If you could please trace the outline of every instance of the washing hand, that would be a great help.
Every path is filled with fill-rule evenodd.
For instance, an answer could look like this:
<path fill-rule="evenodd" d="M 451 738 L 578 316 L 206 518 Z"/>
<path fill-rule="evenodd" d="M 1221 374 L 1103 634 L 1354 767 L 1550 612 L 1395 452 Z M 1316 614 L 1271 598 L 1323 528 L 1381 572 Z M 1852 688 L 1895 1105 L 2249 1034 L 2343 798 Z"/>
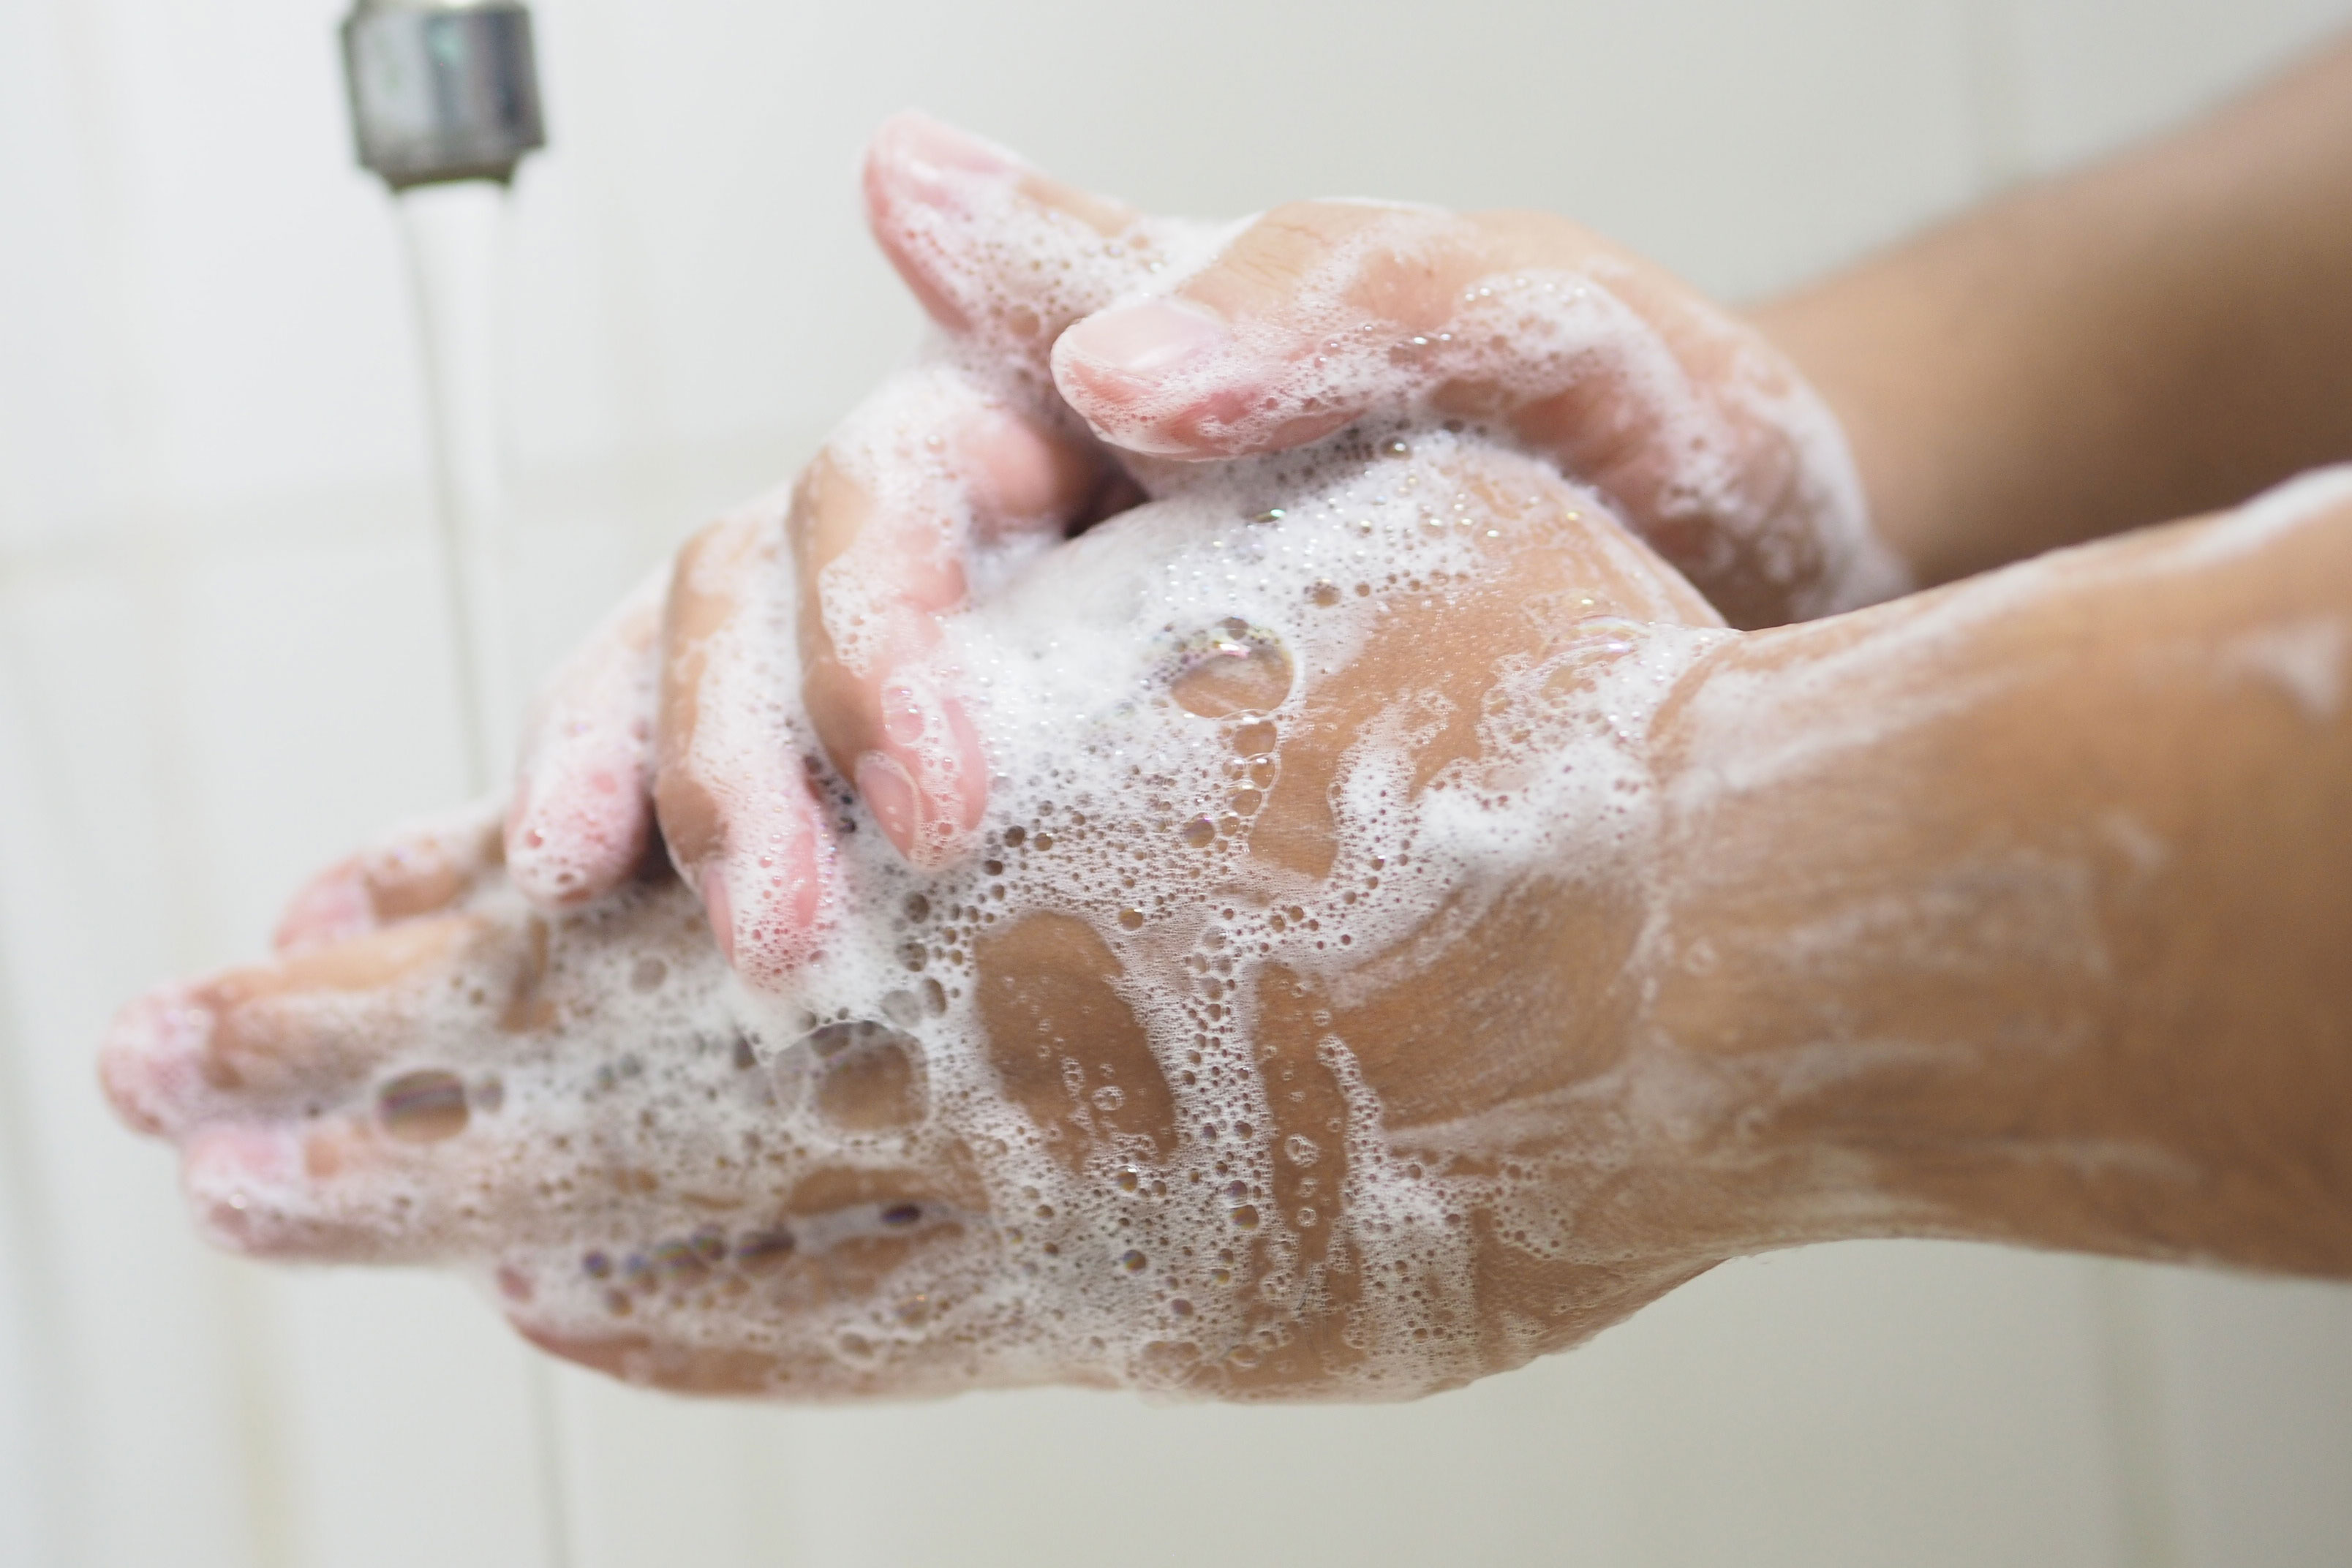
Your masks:
<path fill-rule="evenodd" d="M 1293 448 L 1343 427 L 1447 426 L 1528 454 L 1590 486 L 1738 624 L 1770 623 L 1856 604 L 1894 591 L 1901 573 L 1870 538 L 1835 425 L 1769 343 L 1657 269 L 1570 225 L 1530 213 L 1468 216 L 1364 203 L 1293 205 L 1234 230 L 1152 217 L 1049 180 L 986 143 L 909 115 L 877 137 L 865 180 L 873 232 L 944 334 L 920 364 L 890 381 L 833 437 L 791 500 L 787 540 L 796 582 L 799 701 L 815 740 L 911 864 L 935 868 L 966 854 L 987 805 L 989 767 L 940 626 L 967 602 L 976 559 L 1012 560 L 1173 483 L 1193 460 Z M 655 807 L 654 618 L 649 603 L 616 621 L 555 683 L 528 749 L 507 842 L 512 876 L 543 907 L 572 905 L 618 885 L 648 841 Z M 799 776 L 794 736 L 778 731 L 660 761 L 662 826 L 682 875 L 705 897 L 730 956 L 756 984 L 779 984 L 813 948 L 833 897 L 827 835 Z M 761 591 L 717 581 L 720 597 Z"/>
<path fill-rule="evenodd" d="M 1726 1255 L 1784 1238 L 1774 1181 L 1695 1154 L 1643 1043 L 1643 946 L 1656 863 L 1651 719 L 1727 634 L 1701 598 L 1580 493 L 1525 459 L 1439 433 L 1288 467 L 1224 468 L 1057 552 L 946 628 L 961 665 L 983 681 L 1001 788 L 971 860 L 931 874 L 909 870 L 827 773 L 809 795 L 835 844 L 841 917 L 780 993 L 731 984 L 688 891 L 656 874 L 573 913 L 535 912 L 501 871 L 496 823 L 459 822 L 337 873 L 349 935 L 306 916 L 278 963 L 163 994 L 125 1014 L 105 1058 L 110 1090 L 135 1123 L 179 1140 L 198 1217 L 218 1240 L 261 1256 L 472 1264 L 541 1344 L 624 1374 L 682 1388 L 823 1395 L 1061 1379 L 1239 1395 L 1406 1395 L 1463 1381 L 1580 1338 Z M 791 575 L 791 529 L 777 509 L 746 511 L 688 551 L 667 615 L 713 657 L 674 662 L 661 726 L 675 754 L 792 691 L 789 666 L 732 657 L 777 632 L 761 574 Z"/>

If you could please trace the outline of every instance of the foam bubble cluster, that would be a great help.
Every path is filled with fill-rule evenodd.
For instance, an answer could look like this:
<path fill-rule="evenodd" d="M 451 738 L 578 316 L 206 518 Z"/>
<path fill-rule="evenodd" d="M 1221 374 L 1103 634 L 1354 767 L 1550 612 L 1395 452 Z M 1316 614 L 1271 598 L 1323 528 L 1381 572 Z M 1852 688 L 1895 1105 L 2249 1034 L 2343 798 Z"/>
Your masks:
<path fill-rule="evenodd" d="M 1493 1257 L 1591 1261 L 1550 1193 L 1557 1153 L 1498 1159 L 1395 1136 L 1391 1090 L 1345 1023 L 1370 997 L 1412 994 L 1488 910 L 1541 881 L 1623 891 L 1634 882 L 1653 799 L 1642 743 L 1650 713 L 1721 631 L 1638 624 L 1567 581 L 1548 597 L 1530 545 L 1575 498 L 1527 464 L 1438 431 L 1219 470 L 1031 565 L 952 627 L 952 655 L 976 700 L 995 776 L 978 851 L 938 875 L 908 869 L 830 775 L 845 910 L 785 997 L 754 995 L 723 970 L 694 900 L 675 884 L 641 884 L 599 908 L 549 920 L 486 871 L 467 903 L 474 934 L 431 982 L 337 1006 L 380 1055 L 341 1115 L 363 1159 L 313 1133 L 300 1160 L 202 1165 L 195 1195 L 215 1226 L 246 1247 L 472 1262 L 529 1332 L 633 1377 L 813 1396 L 1078 1379 L 1171 1392 L 1407 1397 L 1520 1361 L 1546 1343 L 1540 1304 L 1497 1304 Z M 1358 716 L 1321 690 L 1377 661 L 1404 619 L 1437 624 L 1501 593 L 1544 630 L 1465 687 L 1434 669 Z M 1595 510 L 1583 518 L 1600 556 L 1664 578 Z M 761 691 L 792 691 L 792 645 L 780 638 Z"/>
<path fill-rule="evenodd" d="M 1724 633 L 1704 602 L 1580 491 L 1416 390 L 1377 420 L 1288 456 L 1213 466 L 1131 464 L 1156 499 L 1066 544 L 980 526 L 938 432 L 993 398 L 1052 419 L 1041 324 L 1167 289 L 1223 238 L 1202 226 L 1142 222 L 1118 237 L 1021 205 L 995 175 L 944 171 L 928 199 L 898 209 L 898 241 L 974 323 L 832 447 L 884 510 L 933 527 L 974 595 L 900 680 L 908 734 L 940 736 L 935 687 L 961 694 L 992 774 L 975 847 L 943 871 L 911 869 L 817 750 L 800 703 L 799 598 L 778 500 L 752 546 L 715 564 L 772 613 L 737 616 L 699 656 L 731 671 L 725 710 L 698 715 L 697 748 L 797 748 L 831 816 L 838 896 L 816 952 L 780 990 L 752 991 L 726 970 L 692 890 L 658 879 L 560 917 L 533 912 L 485 851 L 470 862 L 471 891 L 432 928 L 447 951 L 387 987 L 281 998 L 236 1050 L 192 1047 L 152 1108 L 118 1086 L 138 1120 L 186 1140 L 191 1194 L 216 1235 L 263 1253 L 452 1263 L 479 1270 L 526 1333 L 628 1377 L 692 1388 L 822 1397 L 1066 1380 L 1229 1396 L 1408 1397 L 1516 1363 L 1559 1342 L 1570 1278 L 1622 1271 L 1623 1250 L 1560 1200 L 1568 1167 L 1606 1173 L 1607 1145 L 1544 1139 L 1546 1066 L 1520 1084 L 1506 1057 L 1547 1062 L 1567 1021 L 1514 998 L 1471 997 L 1457 1037 L 1414 1012 L 1500 931 L 1550 931 L 1503 917 L 1541 897 L 1638 906 L 1656 804 L 1644 747 L 1652 714 Z M 1602 355 L 1673 405 L 1682 373 L 1597 278 L 1543 278 L 1477 286 L 1461 319 L 1540 379 Z M 827 567 L 820 596 L 830 638 L 851 668 L 888 664 L 894 563 L 926 559 L 900 541 Z M 1360 396 L 1363 377 L 1396 374 L 1396 348 L 1339 336 L 1292 399 Z M 1681 473 L 1691 509 L 1723 511 L 1722 433 L 1690 402 Z M 140 1026 L 165 1057 L 184 1016 L 166 1004 Z M 1541 956 L 1486 952 L 1497 973 L 1535 973 Z"/>

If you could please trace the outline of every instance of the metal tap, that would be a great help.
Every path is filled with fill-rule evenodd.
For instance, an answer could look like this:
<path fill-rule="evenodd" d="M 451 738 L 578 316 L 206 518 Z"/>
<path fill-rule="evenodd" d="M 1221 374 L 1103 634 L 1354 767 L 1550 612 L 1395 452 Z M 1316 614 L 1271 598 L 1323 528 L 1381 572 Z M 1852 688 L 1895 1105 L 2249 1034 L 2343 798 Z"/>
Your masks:
<path fill-rule="evenodd" d="M 519 0 L 358 0 L 341 28 L 347 82 L 359 160 L 397 192 L 423 184 L 472 179 L 509 182 L 524 154 L 546 144 L 530 12 Z"/>

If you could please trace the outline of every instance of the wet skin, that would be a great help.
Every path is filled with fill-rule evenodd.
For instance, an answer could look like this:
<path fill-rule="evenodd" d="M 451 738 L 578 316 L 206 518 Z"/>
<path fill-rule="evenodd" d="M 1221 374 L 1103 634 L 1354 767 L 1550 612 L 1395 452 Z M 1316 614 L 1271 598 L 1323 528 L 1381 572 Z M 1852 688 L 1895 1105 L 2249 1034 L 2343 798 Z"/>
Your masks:
<path fill-rule="evenodd" d="M 2340 703 L 2352 509 L 2337 503 L 2283 528 L 2221 519 L 2117 542 L 1861 615 L 1723 641 L 1689 668 L 1636 742 L 1663 803 L 1652 835 L 1518 872 L 1467 921 L 1439 917 L 1379 954 L 1342 997 L 1271 966 L 1247 971 L 1275 1142 L 1328 1128 L 1349 1088 L 1315 1041 L 1336 1032 L 1378 1105 L 1385 1149 L 1458 1173 L 1528 1170 L 1573 1247 L 1532 1247 L 1500 1211 L 1471 1209 L 1476 1308 L 1446 1325 L 1454 1381 L 1572 1342 L 1726 1256 L 1805 1240 L 1895 1234 L 1962 1237 L 2342 1275 L 2352 1270 L 2352 1163 L 2338 1131 L 2352 1097 L 2339 937 L 2352 927 L 2352 844 L 2338 810 L 2352 752 Z M 1264 1304 L 1221 1342 L 1114 1364 L 1083 1343 L 1029 1342 L 1014 1356 L 957 1312 L 1053 1242 L 917 1054 L 887 1037 L 835 1037 L 825 1051 L 744 1047 L 725 969 L 776 991 L 824 941 L 832 837 L 877 825 L 920 865 L 998 850 L 967 773 L 923 775 L 892 723 L 978 742 L 971 717 L 910 676 L 966 595 L 961 539 L 924 531 L 925 505 L 960 507 L 979 531 L 1057 531 L 1127 504 L 1121 468 L 1044 390 L 1054 334 L 1108 294 L 985 313 L 889 215 L 912 199 L 885 158 L 869 179 L 886 246 L 937 319 L 1002 351 L 924 411 L 956 477 L 911 512 L 863 480 L 884 449 L 831 449 L 791 500 L 723 522 L 688 551 L 668 594 L 626 605 L 568 674 L 510 820 L 410 837 L 321 878 L 289 910 L 279 962 L 164 994 L 128 1011 L 106 1053 L 107 1087 L 133 1125 L 180 1140 L 201 1220 L 226 1244 L 271 1257 L 486 1260 L 519 1327 L 559 1352 L 665 1386 L 712 1392 L 936 1392 L 981 1382 L 1133 1381 L 1246 1397 L 1343 1393 L 1361 1352 L 1348 1213 L 1328 1209 L 1303 1246 L 1235 1245 L 1221 1284 Z M 1328 794 L 1345 736 L 1433 693 L 1469 713 L 1513 653 L 1612 660 L 1714 612 L 1585 499 L 1513 468 L 1483 499 L 1509 543 L 1477 582 L 1395 596 L 1392 637 L 1347 668 L 1307 677 L 1247 852 L 1312 879 L 1330 867 Z M 1123 995 L 1118 935 L 1098 921 L 1051 913 L 974 940 L 989 1082 L 1089 1181 L 1197 1153 L 1180 1111 L 1187 1064 L 1153 1054 Z M 713 630 L 750 616 L 799 647 L 806 683 L 764 707 L 808 714 L 752 747 L 698 745 L 756 673 L 704 659 Z M 700 1021 L 657 1042 L 712 1108 L 654 1131 L 620 1030 L 652 965 L 660 994 Z M 866 542 L 898 584 L 880 665 L 837 647 L 816 583 Z M 989 163 L 1019 188 L 1024 216 L 1150 248 L 1127 210 Z M 1240 278 L 1339 237 L 1360 213 L 1315 208 L 1263 225 Z M 1346 1174 L 1329 1155 L 1234 1202 L 1294 1214 Z M 605 1316 L 593 1332 L 546 1306 L 556 1268 L 595 1279 Z M 1420 741 L 1416 785 L 1476 752 L 1475 730 L 1454 723 Z M 1459 282 L 1443 269 L 1360 279 L 1384 314 L 1412 326 L 1413 281 Z M 1165 722 L 1192 722 L 1229 700 L 1205 689 L 1166 692 Z M 1572 459 L 1590 413 L 1567 397 L 1550 437 Z M 846 1320 L 903 1326 L 844 1359 Z M 761 562 L 797 567 L 797 595 L 761 591 Z M 683 887 L 649 855 L 656 819 Z M 1448 232 L 1515 234 L 1509 215 Z M 1525 220 L 1538 247 L 1577 238 Z M 697 1152 L 656 1173 L 654 1147 Z"/>
<path fill-rule="evenodd" d="M 1454 1169 L 1523 1168 L 1574 1246 L 1530 1249 L 1491 1214 L 1470 1212 L 1477 1310 L 1451 1324 L 1458 1376 L 1496 1370 L 1577 1340 L 1727 1256 L 1811 1239 L 1896 1234 L 1966 1237 L 2340 1275 L 2352 1271 L 2352 1167 L 2338 1131 L 2352 1089 L 2338 936 L 2352 926 L 2352 843 L 2334 805 L 2352 771 L 2352 721 L 2268 658 L 2284 629 L 2352 626 L 2352 500 L 2289 520 L 2225 518 L 2116 541 L 1853 616 L 1721 640 L 1678 681 L 1641 742 L 1664 805 L 1653 837 L 1521 872 L 1468 923 L 1439 917 L 1363 963 L 1344 997 L 1270 967 L 1235 971 L 1258 1005 L 1257 1069 L 1279 1093 L 1271 1141 L 1326 1128 L 1346 1085 L 1315 1041 L 1336 1034 L 1377 1103 L 1386 1150 Z M 457 1253 L 499 1259 L 509 1315 L 551 1350 L 640 1379 L 702 1392 L 934 1392 L 983 1381 L 1138 1381 L 1232 1396 L 1317 1396 L 1350 1386 L 1349 1213 L 1331 1209 L 1301 1255 L 1230 1248 L 1233 1289 L 1287 1279 L 1234 1342 L 1110 1366 L 1076 1343 L 1002 1356 L 957 1328 L 955 1289 L 1035 1261 L 1050 1229 L 1017 1211 L 953 1104 L 921 1097 L 922 1062 L 851 1053 L 841 1082 L 814 1090 L 835 1126 L 902 1131 L 846 1160 L 788 1131 L 749 1156 L 727 1009 L 663 1047 L 700 1064 L 714 1108 L 663 1132 L 699 1150 L 688 1178 L 646 1184 L 642 1120 L 611 1043 L 629 996 L 610 977 L 655 960 L 687 996 L 718 997 L 726 982 L 691 897 L 657 869 L 614 902 L 551 922 L 506 891 L 489 825 L 336 874 L 374 928 L 134 1006 L 108 1047 L 107 1086 L 133 1124 L 180 1140 L 203 1222 L 226 1244 L 270 1256 L 415 1260 Z M 1312 877 L 1328 859 L 1328 787 L 1339 737 L 1439 681 L 1473 710 L 1499 659 L 1547 642 L 1575 669 L 1580 621 L 1520 613 L 1571 587 L 1608 616 L 1591 658 L 1622 658 L 1656 626 L 1708 618 L 1696 596 L 1606 520 L 1553 500 L 1504 510 L 1510 544 L 1494 572 L 1444 594 L 1398 594 L 1396 636 L 1306 687 L 1248 850 Z M 991 1082 L 1090 1181 L 1183 1156 L 1190 1130 L 1171 1113 L 1186 1065 L 1152 1052 L 1120 995 L 1113 931 L 1052 914 L 980 936 L 975 952 Z M 538 1268 L 604 1256 L 628 1308 L 600 1332 L 552 1331 L 533 1315 Z M 794 1342 L 795 1323 L 837 1323 L 844 1303 L 933 1324 L 845 1367 L 833 1338 Z M 582 1105 L 562 1134 L 510 1113 L 522 1086 L 578 1085 Z M 469 1086 L 463 1123 L 432 1080 L 385 1112 L 383 1089 L 427 1064 Z M 1475 731 L 1441 724 L 1419 743 L 1418 779 L 1475 746 Z M 457 984 L 480 993 L 455 1031 L 426 1004 Z M 1093 1085 L 1126 1086 L 1115 1114 L 1088 1109 Z M 1199 722 L 1173 692 L 1155 722 Z M 1297 1191 L 1244 1194 L 1286 1209 Z"/>
<path fill-rule="evenodd" d="M 677 1388 L 827 1393 L 921 1389 L 1008 1376 L 1133 1381 L 1137 1367 L 1091 1365 L 1082 1346 L 1001 1367 L 950 1330 L 846 1369 L 830 1341 L 792 1350 L 790 1322 L 839 1299 L 919 1300 L 943 1313 L 941 1282 L 1033 1261 L 1042 1226 L 1006 1206 L 954 1104 L 925 1100 L 922 1062 L 894 1048 L 821 1068 L 820 1119 L 903 1142 L 907 1159 L 831 1161 L 776 1119 L 755 1158 L 742 1148 L 743 1117 L 716 1114 L 693 1175 L 648 1184 L 649 1144 L 677 1137 L 635 1127 L 646 1107 L 612 1079 L 615 973 L 656 970 L 708 1022 L 657 1047 L 701 1061 L 712 1093 L 739 1096 L 751 1065 L 732 1047 L 716 956 L 691 898 L 656 865 L 607 903 L 571 916 L 535 915 L 506 891 L 497 834 L 484 824 L 422 837 L 333 871 L 298 900 L 290 952 L 276 963 L 166 994 L 128 1013 L 107 1054 L 107 1085 L 134 1123 L 181 1141 L 202 1220 L 219 1240 L 262 1255 L 404 1261 L 489 1253 L 518 1325 L 559 1352 Z M 1303 1137 L 1324 1152 L 1246 1194 L 1272 1215 L 1321 1207 L 1296 1249 L 1237 1231 L 1221 1266 L 1241 1296 L 1280 1271 L 1306 1287 L 1256 1311 L 1247 1335 L 1143 1374 L 1162 1384 L 1230 1394 L 1342 1393 L 1358 1355 L 1343 1142 L 1328 1130 L 1346 1097 L 1317 1042 L 1346 1039 L 1401 1152 L 1427 1126 L 1431 1166 L 1541 1163 L 1579 1142 L 1631 1154 L 1614 1089 L 1580 1112 L 1485 1149 L 1456 1148 L 1461 1127 L 1622 1076 L 1637 1001 L 1626 980 L 1643 900 L 1622 878 L 1538 865 L 1466 925 L 1445 917 L 1366 963 L 1346 997 L 1271 965 L 1234 975 L 1253 991 L 1274 1146 Z M 1464 473 L 1464 492 L 1498 536 L 1475 578 L 1446 587 L 1390 588 L 1389 633 L 1327 678 L 1278 668 L 1277 682 L 1305 681 L 1306 702 L 1279 727 L 1248 719 L 1278 698 L 1214 662 L 1174 679 L 1161 708 L 1170 725 L 1223 718 L 1268 788 L 1248 827 L 1247 854 L 1312 880 L 1333 864 L 1331 787 L 1355 739 L 1385 711 L 1439 700 L 1459 716 L 1416 743 L 1417 784 L 1475 755 L 1493 673 L 1515 658 L 1569 655 L 1559 677 L 1630 656 L 1644 624 L 1710 624 L 1706 604 L 1612 522 L 1515 458 L 1496 474 Z M 1121 994 L 1115 935 L 1070 914 L 1040 913 L 974 937 L 977 1002 L 995 1084 L 1082 1181 L 1118 1181 L 1113 1147 L 1155 1169 L 1182 1166 L 1201 1135 L 1180 1120 L 1170 1075 Z M 1500 1242 L 1493 1215 L 1474 1212 L 1482 1320 L 1457 1322 L 1456 1379 L 1580 1337 L 1726 1254 L 1735 1238 L 1685 1234 L 1654 1254 L 1548 1260 Z M 609 1261 L 626 1315 L 589 1337 L 534 1322 L 534 1272 L 549 1247 Z M 664 1337 L 663 1310 L 717 1300 L 754 1332 L 740 1345 Z M 556 1080 L 588 1086 L 559 1132 L 532 1124 L 522 1088 Z M 722 525 L 688 552 L 761 548 L 750 520 Z M 829 1246 L 809 1239 L 902 1208 L 916 1212 Z M 438 1016 L 453 986 L 476 994 L 456 1032 Z M 730 614 L 680 589 L 672 617 Z M 338 929 L 305 928 L 303 910 L 343 910 Z M 1548 1037 L 1560 1016 L 1581 1018 L 1573 1041 Z M 1098 1084 L 1120 1087 L 1115 1110 L 1091 1098 Z M 1538 1343 L 1508 1323 L 1541 1321 Z"/>

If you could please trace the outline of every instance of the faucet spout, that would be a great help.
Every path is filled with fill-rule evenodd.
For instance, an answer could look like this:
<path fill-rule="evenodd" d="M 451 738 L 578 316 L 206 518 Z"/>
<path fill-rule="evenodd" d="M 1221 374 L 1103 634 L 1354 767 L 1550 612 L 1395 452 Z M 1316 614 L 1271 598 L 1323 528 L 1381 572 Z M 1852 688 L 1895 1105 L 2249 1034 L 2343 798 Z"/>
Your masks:
<path fill-rule="evenodd" d="M 472 179 L 509 182 L 524 155 L 546 143 L 530 10 L 520 0 L 357 0 L 341 26 L 346 78 L 359 161 L 398 192 L 418 185 Z"/>

